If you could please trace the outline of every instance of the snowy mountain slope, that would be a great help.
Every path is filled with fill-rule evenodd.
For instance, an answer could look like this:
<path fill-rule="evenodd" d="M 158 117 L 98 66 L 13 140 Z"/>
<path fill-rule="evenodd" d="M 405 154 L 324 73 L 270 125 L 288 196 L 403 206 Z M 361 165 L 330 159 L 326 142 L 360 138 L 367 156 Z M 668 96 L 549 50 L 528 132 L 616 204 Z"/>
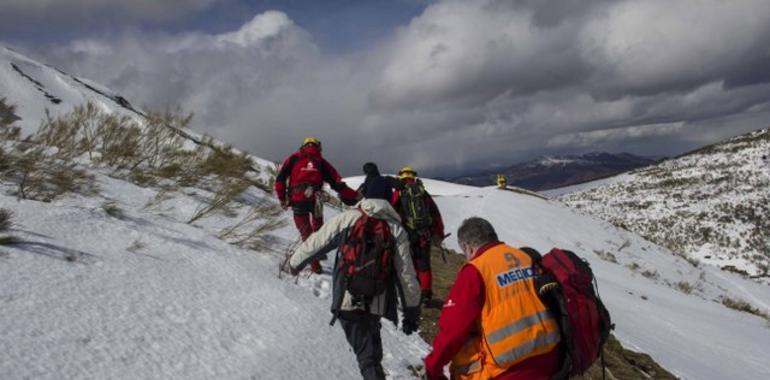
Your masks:
<path fill-rule="evenodd" d="M 569 194 L 586 191 L 595 188 L 619 182 L 628 181 L 633 181 L 633 174 L 629 173 L 623 173 L 618 175 L 597 180 L 549 190 L 541 191 L 540 193 L 549 198 L 557 198 Z"/>
<path fill-rule="evenodd" d="M 455 195 L 465 193 L 477 189 L 476 187 L 456 184 L 448 182 L 436 180 L 428 178 L 421 178 L 426 190 L 431 194 L 437 196 Z M 352 177 L 348 177 L 343 180 L 352 188 L 355 189 L 362 184 L 365 178 L 364 176 L 356 176 Z"/>
<path fill-rule="evenodd" d="M 243 378 L 288 379 L 311 377 L 322 379 L 354 379 L 359 377 L 355 360 L 339 326 L 329 327 L 329 276 L 302 277 L 296 285 L 291 279 L 278 279 L 276 270 L 288 246 L 297 238 L 293 228 L 282 229 L 265 237 L 266 248 L 258 252 L 232 246 L 216 236 L 248 215 L 248 204 L 275 204 L 271 195 L 253 186 L 239 196 L 240 207 L 230 212 L 210 215 L 192 224 L 185 223 L 213 196 L 208 188 L 183 187 L 170 192 L 164 188 L 135 186 L 109 167 L 89 161 L 87 155 L 74 160 L 89 174 L 94 176 L 100 192 L 95 196 L 66 195 L 48 203 L 11 197 L 17 184 L 0 181 L 0 207 L 14 212 L 14 229 L 9 233 L 20 241 L 0 248 L 0 348 L 5 359 L 0 360 L 0 379 L 125 378 L 201 379 L 206 378 L 238 379 Z M 128 115 L 142 125 L 145 118 L 122 105 L 114 92 L 89 81 L 74 78 L 4 48 L 0 50 L 0 97 L 15 105 L 24 136 L 34 132 L 49 109 L 53 118 L 71 111 L 73 106 L 89 102 L 108 114 Z M 387 350 L 383 365 L 395 380 L 411 377 L 407 364 L 417 364 L 428 346 L 415 335 L 407 337 L 385 322 L 383 334 Z M 184 148 L 217 143 L 190 131 L 176 131 L 189 142 Z M 271 162 L 252 156 L 260 180 L 268 179 Z M 2 141 L 4 151 L 14 150 L 11 141 Z"/>
<path fill-rule="evenodd" d="M 749 273 L 767 279 L 770 274 L 770 171 L 762 157 L 770 154 L 770 130 L 764 129 L 730 139 L 724 142 L 703 148 L 686 155 L 665 161 L 657 165 L 636 171 L 578 191 L 563 189 L 551 193 L 570 192 L 559 198 L 567 204 L 629 229 L 676 252 L 716 266 Z"/>
<path fill-rule="evenodd" d="M 0 348 L 6 358 L 0 362 L 0 378 L 58 379 L 63 378 L 185 378 L 246 378 L 283 379 L 312 377 L 322 379 L 357 379 L 357 367 L 339 326 L 329 327 L 329 276 L 304 278 L 299 286 L 277 278 L 278 254 L 238 249 L 215 237 L 213 226 L 204 229 L 175 220 L 189 217 L 190 210 L 176 205 L 198 203 L 191 197 L 181 194 L 148 212 L 144 207 L 155 195 L 155 191 L 99 175 L 103 195 L 93 198 L 73 197 L 51 204 L 0 196 L 0 207 L 13 210 L 17 226 L 14 234 L 26 243 L 3 248 L 0 263 L 0 299 L 3 311 L 0 315 Z M 385 322 L 384 339 L 388 348 L 385 365 L 394 378 L 407 378 L 406 363 L 418 363 L 427 346 L 415 336 L 406 337 Z M 114 201 L 126 214 L 121 220 L 108 215 L 100 206 L 106 198 Z M 278 238 L 274 249 L 281 250 L 290 240 Z M 282 233 L 294 239 L 291 229 Z"/>
<path fill-rule="evenodd" d="M 216 220 L 197 227 L 176 221 L 190 214 L 196 200 L 182 193 L 158 206 L 144 207 L 156 193 L 99 174 L 103 190 L 100 198 L 72 198 L 49 204 L 0 196 L 0 206 L 14 211 L 19 225 L 15 234 L 31 243 L 8 249 L 0 262 L 0 295 L 4 312 L 0 317 L 4 348 L 12 359 L 0 365 L 0 378 L 134 378 L 138 377 L 187 378 L 297 378 L 311 372 L 320 379 L 356 378 L 355 363 L 338 328 L 328 327 L 329 275 L 303 277 L 297 287 L 290 279 L 278 280 L 275 271 L 283 250 L 297 235 L 288 227 L 278 232 L 272 249 L 261 253 L 234 248 L 213 236 Z M 557 203 L 495 189 L 482 189 L 464 194 L 436 197 L 450 230 L 455 230 L 463 218 L 474 214 L 489 218 L 497 227 L 502 239 L 516 245 L 529 245 L 543 251 L 552 246 L 575 247 L 588 258 L 599 277 L 601 291 L 618 325 L 617 336 L 628 346 L 649 353 L 662 364 L 684 378 L 761 378 L 770 372 L 762 356 L 770 347 L 770 330 L 762 319 L 730 310 L 710 300 L 723 294 L 752 301 L 756 305 L 770 310 L 770 295 L 767 288 L 717 271 L 701 270 L 632 234 L 575 213 Z M 407 378 L 406 363 L 417 363 L 427 348 L 424 342 L 402 335 L 385 322 L 386 367 L 394 378 Z M 104 199 L 112 199 L 126 212 L 123 220 L 110 217 L 101 208 Z M 658 273 L 658 279 L 649 279 L 624 266 L 634 262 Z M 673 281 L 690 281 L 696 289 L 688 295 L 672 288 Z M 598 258 L 595 251 L 615 253 L 618 265 Z M 729 366 L 717 360 L 728 357 Z"/>
<path fill-rule="evenodd" d="M 96 105 L 105 112 L 116 112 L 123 115 L 139 118 L 138 114 L 127 100 L 110 90 L 90 81 L 72 76 L 37 62 L 5 47 L 0 46 L 0 98 L 7 97 L 7 103 L 17 105 L 17 114 L 21 119 L 15 124 L 22 128 L 22 135 L 28 135 L 36 131 L 45 115 L 47 110 L 55 117 L 71 111 L 73 106 L 90 102 Z"/>
<path fill-rule="evenodd" d="M 127 116 L 141 124 L 145 122 L 145 112 L 135 107 L 126 99 L 116 92 L 88 79 L 77 77 L 31 59 L 9 48 L 0 46 L 0 99 L 6 98 L 6 104 L 16 107 L 16 114 L 19 118 L 14 125 L 20 127 L 22 136 L 27 136 L 37 131 L 47 114 L 55 118 L 71 112 L 73 107 L 90 103 L 96 106 L 101 112 L 123 116 Z M 186 130 L 176 131 L 188 140 L 187 148 L 192 148 L 205 142 L 205 136 L 194 131 Z M 256 164 L 264 167 L 273 166 L 273 162 L 257 157 L 252 157 Z M 237 149 L 233 151 L 240 153 Z"/>
<path fill-rule="evenodd" d="M 22 242 L 0 247 L 0 325 L 0 378 L 58 379 L 62 378 L 267 379 L 358 379 L 356 364 L 339 327 L 328 327 L 330 275 L 302 275 L 298 280 L 277 277 L 277 265 L 298 235 L 291 225 L 271 233 L 259 251 L 243 249 L 226 243 L 216 235 L 247 213 L 246 205 L 261 202 L 274 203 L 271 195 L 251 186 L 240 198 L 234 212 L 217 214 L 186 224 L 208 194 L 204 188 L 184 187 L 169 193 L 154 187 L 140 187 L 113 176 L 111 170 L 82 159 L 82 167 L 95 176 L 101 192 L 93 196 L 70 195 L 48 203 L 7 196 L 14 185 L 0 182 L 0 207 L 15 212 L 12 234 Z M 516 245 L 528 245 L 544 251 L 553 246 L 569 247 L 589 259 L 599 278 L 600 288 L 617 325 L 617 335 L 625 345 L 650 354 L 668 369 L 687 379 L 754 379 L 770 377 L 770 367 L 765 357 L 770 350 L 770 329 L 762 318 L 728 309 L 719 303 L 720 297 L 742 299 L 765 311 L 770 310 L 769 288 L 708 267 L 697 268 L 663 248 L 557 203 L 507 191 L 470 188 L 426 179 L 444 215 L 448 233 L 455 231 L 462 219 L 475 214 L 491 219 L 503 240 Z M 406 337 L 386 321 L 383 325 L 384 366 L 394 380 L 412 378 L 405 366 L 419 362 L 429 347 L 415 335 Z M 45 109 L 49 98 L 37 96 L 25 108 Z M 88 89 L 64 83 L 64 89 L 89 94 Z M 105 202 L 112 202 L 121 212 L 110 211 Z M 30 86 L 31 81 L 18 81 L 17 86 Z M 323 262 L 328 274 L 331 260 Z M 447 244 L 457 249 L 454 237 Z M 327 218 L 336 212 L 327 208 Z"/>
<path fill-rule="evenodd" d="M 535 197 L 488 188 L 453 196 L 436 197 L 449 231 L 455 231 L 463 219 L 473 215 L 485 217 L 495 226 L 502 240 L 517 246 L 530 246 L 544 252 L 554 246 L 571 248 L 589 261 L 599 280 L 600 292 L 617 325 L 615 334 L 626 346 L 649 354 L 668 370 L 685 379 L 756 379 L 770 377 L 770 365 L 765 358 L 770 349 L 770 326 L 766 320 L 727 309 L 719 303 L 721 297 L 743 299 L 766 311 L 770 309 L 770 288 L 708 266 L 695 267 L 663 248 L 600 220 L 578 214 L 556 201 L 545 201 Z M 451 248 L 460 249 L 453 237 L 448 243 Z M 689 294 L 682 290 L 693 287 Z"/>

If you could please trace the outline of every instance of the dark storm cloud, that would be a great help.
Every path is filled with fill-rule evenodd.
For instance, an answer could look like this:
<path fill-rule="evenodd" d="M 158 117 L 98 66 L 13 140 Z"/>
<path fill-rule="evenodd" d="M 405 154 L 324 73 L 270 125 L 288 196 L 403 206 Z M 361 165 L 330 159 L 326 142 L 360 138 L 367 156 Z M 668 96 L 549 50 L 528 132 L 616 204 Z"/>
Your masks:
<path fill-rule="evenodd" d="M 423 168 L 459 168 L 486 162 L 507 162 L 540 154 L 594 150 L 631 151 L 641 154 L 666 154 L 747 130 L 750 126 L 765 127 L 770 93 L 770 9 L 764 0 L 708 0 L 568 1 L 564 0 L 474 1 L 432 2 L 422 13 L 394 32 L 392 38 L 353 53 L 331 54 L 323 52 L 312 35 L 281 12 L 267 12 L 228 34 L 193 33 L 169 34 L 138 32 L 76 40 L 62 47 L 39 49 L 40 53 L 69 70 L 108 84 L 140 103 L 155 106 L 177 103 L 197 114 L 196 127 L 274 161 L 295 148 L 305 135 L 318 135 L 324 142 L 326 154 L 350 175 L 366 160 L 376 160 L 386 172 L 408 163 Z"/>
<path fill-rule="evenodd" d="M 104 0 L 3 0 L 0 15 L 0 20 L 13 21 L 26 20 L 26 22 L 45 21 L 52 24 L 72 25 L 97 22 L 99 17 L 106 17 L 112 20 L 151 20 L 158 21 L 169 20 L 185 16 L 192 12 L 202 11 L 214 3 L 228 0 L 126 0 L 122 1 Z"/>

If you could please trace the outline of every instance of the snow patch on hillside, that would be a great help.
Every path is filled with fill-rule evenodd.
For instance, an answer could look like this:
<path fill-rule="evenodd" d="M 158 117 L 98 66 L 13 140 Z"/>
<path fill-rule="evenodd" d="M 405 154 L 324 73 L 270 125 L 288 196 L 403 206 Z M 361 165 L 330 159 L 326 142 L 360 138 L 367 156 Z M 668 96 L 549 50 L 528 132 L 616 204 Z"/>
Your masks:
<path fill-rule="evenodd" d="M 640 234 L 681 254 L 713 265 L 770 279 L 770 174 L 762 157 L 770 153 L 770 130 L 764 129 L 734 138 L 623 176 L 547 193 L 558 197 L 567 204 Z"/>
<path fill-rule="evenodd" d="M 101 110 L 108 113 L 116 113 L 134 118 L 141 119 L 137 113 L 118 103 L 122 97 L 108 89 L 87 80 L 80 79 L 34 61 L 10 49 L 0 46 L 0 98 L 7 97 L 7 103 L 16 106 L 16 113 L 21 119 L 15 124 L 20 127 L 23 137 L 36 131 L 45 117 L 47 111 L 53 118 L 71 111 L 74 106 L 90 102 L 94 104 Z"/>
<path fill-rule="evenodd" d="M 564 195 L 585 191 L 619 182 L 629 181 L 633 181 L 633 173 L 624 173 L 619 175 L 592 181 L 586 182 L 579 184 L 568 186 L 550 190 L 541 191 L 540 193 L 549 198 L 557 198 Z"/>

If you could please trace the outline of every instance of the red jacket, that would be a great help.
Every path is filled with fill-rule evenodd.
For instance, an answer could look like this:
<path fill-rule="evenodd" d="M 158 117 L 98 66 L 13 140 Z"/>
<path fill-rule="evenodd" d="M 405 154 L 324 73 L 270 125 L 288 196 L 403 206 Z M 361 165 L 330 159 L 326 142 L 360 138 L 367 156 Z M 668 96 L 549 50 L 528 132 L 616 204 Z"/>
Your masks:
<path fill-rule="evenodd" d="M 425 367 L 429 380 L 444 379 L 443 369 L 460 350 L 466 342 L 470 334 L 476 329 L 484 304 L 485 296 L 483 279 L 477 269 L 471 265 L 465 265 L 461 270 L 445 301 L 439 320 L 439 334 L 434 338 L 432 351 L 425 359 Z M 560 349 L 555 349 L 549 353 L 533 357 L 515 365 L 503 374 L 498 376 L 493 380 L 547 380 L 561 368 L 562 357 Z M 474 258 L 481 255 L 490 248 L 503 243 L 498 242 L 488 244 L 480 248 Z"/>
<path fill-rule="evenodd" d="M 444 234 L 444 226 L 442 218 L 438 208 L 431 196 L 428 194 L 427 201 L 430 212 L 433 225 L 431 227 L 431 232 L 432 236 L 438 236 L 443 238 Z M 396 189 L 393 194 L 392 202 L 391 202 L 394 208 L 404 220 L 404 212 L 401 206 L 400 189 Z M 414 182 L 414 179 L 406 179 L 402 181 L 406 181 Z"/>
<path fill-rule="evenodd" d="M 320 148 L 313 145 L 307 145 L 287 158 L 282 165 L 276 178 L 274 189 L 281 204 L 286 201 L 287 190 L 290 195 L 289 199 L 292 204 L 303 201 L 315 201 L 315 191 L 309 192 L 309 198 L 304 190 L 308 186 L 312 186 L 316 191 L 321 189 L 323 182 L 327 182 L 340 196 L 346 202 L 356 201 L 357 193 L 345 185 L 336 169 L 322 157 Z"/>

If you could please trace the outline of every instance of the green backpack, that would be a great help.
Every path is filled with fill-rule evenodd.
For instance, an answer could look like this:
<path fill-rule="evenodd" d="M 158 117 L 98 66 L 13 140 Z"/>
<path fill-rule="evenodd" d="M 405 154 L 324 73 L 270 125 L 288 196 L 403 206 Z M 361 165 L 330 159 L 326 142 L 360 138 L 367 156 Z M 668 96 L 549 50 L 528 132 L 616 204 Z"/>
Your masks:
<path fill-rule="evenodd" d="M 429 228 L 432 224 L 432 220 L 428 200 L 429 195 L 425 190 L 421 181 L 417 180 L 416 182 L 409 184 L 404 184 L 404 188 L 400 191 L 400 199 L 402 210 L 403 221 L 404 226 L 412 230 L 419 230 Z"/>

